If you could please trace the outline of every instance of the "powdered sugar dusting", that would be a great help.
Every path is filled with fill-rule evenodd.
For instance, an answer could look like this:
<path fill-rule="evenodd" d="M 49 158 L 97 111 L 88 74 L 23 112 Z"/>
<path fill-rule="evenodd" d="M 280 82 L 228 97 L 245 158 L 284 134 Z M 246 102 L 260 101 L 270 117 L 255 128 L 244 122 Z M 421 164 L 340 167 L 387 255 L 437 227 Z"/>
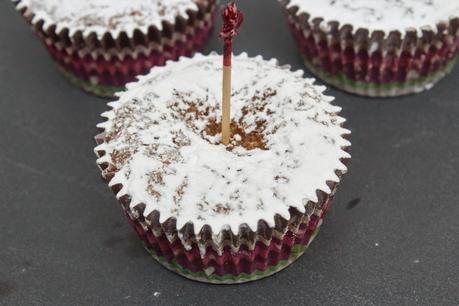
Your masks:
<path fill-rule="evenodd" d="M 53 24 L 57 24 L 57 32 L 64 28 L 68 28 L 71 36 L 78 31 L 82 31 L 84 35 L 94 32 L 100 37 L 109 31 L 115 37 L 123 31 L 131 35 L 136 28 L 146 32 L 149 26 L 154 26 L 161 30 L 163 21 L 174 23 L 176 17 L 181 16 L 187 18 L 187 10 L 198 11 L 197 0 L 20 0 L 18 8 L 27 7 L 35 16 L 33 21 L 44 20 L 44 29 Z"/>
<path fill-rule="evenodd" d="M 305 12 L 311 15 L 312 18 L 323 18 L 325 22 L 332 21 L 337 21 L 341 24 L 348 24 L 353 25 L 355 29 L 360 28 L 364 28 L 372 30 L 380 30 L 388 32 L 394 30 L 404 31 L 409 28 L 413 28 L 419 30 L 423 27 L 428 26 L 435 30 L 438 22 L 447 21 L 451 17 L 459 17 L 459 1 L 443 0 L 322 0 L 318 1 L 314 0 L 290 0 L 289 7 L 296 6 L 299 8 L 299 13 Z"/>
<path fill-rule="evenodd" d="M 167 66 L 153 69 L 149 75 L 140 78 L 139 82 L 128 85 L 128 91 L 119 95 L 119 100 L 108 104 L 114 109 L 103 114 L 108 120 L 98 126 L 105 129 L 105 142 L 95 149 L 107 153 L 98 160 L 98 164 L 109 163 L 117 170 L 110 184 L 124 185 L 117 197 L 127 194 L 131 197 L 131 205 L 146 204 L 145 216 L 155 210 L 160 212 L 160 222 L 175 216 L 178 229 L 188 222 L 193 222 L 196 232 L 207 223 L 217 232 L 228 226 L 236 233 L 243 222 L 255 230 L 259 219 L 263 219 L 273 226 L 276 213 L 289 219 L 289 206 L 304 211 L 307 201 L 317 201 L 316 190 L 331 192 L 326 181 L 339 182 L 336 169 L 346 173 L 346 168 L 339 159 L 351 157 L 341 149 L 351 144 L 341 136 L 350 132 L 340 126 L 345 120 L 337 115 L 340 108 L 329 103 L 334 99 L 322 94 L 324 88 L 312 85 L 313 79 L 304 79 L 301 71 L 293 73 L 286 67 L 279 67 L 275 60 L 266 61 L 259 57 L 249 59 L 245 53 L 234 58 L 233 73 L 232 124 L 237 133 L 228 149 L 220 143 L 219 127 L 221 90 L 222 58 L 215 54 L 207 56 L 197 55 L 191 59 L 183 58 L 178 62 L 169 62 Z"/>

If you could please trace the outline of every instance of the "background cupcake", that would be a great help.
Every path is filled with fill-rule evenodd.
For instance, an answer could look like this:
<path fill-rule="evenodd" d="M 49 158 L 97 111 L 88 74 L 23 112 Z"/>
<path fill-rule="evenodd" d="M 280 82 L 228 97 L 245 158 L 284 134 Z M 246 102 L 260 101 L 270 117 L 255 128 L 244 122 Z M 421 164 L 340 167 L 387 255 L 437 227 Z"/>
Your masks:
<path fill-rule="evenodd" d="M 116 1 L 106 0 L 19 0 L 16 7 L 30 23 L 63 73 L 74 83 L 89 92 L 103 96 L 112 96 L 114 92 L 123 89 L 125 84 L 134 80 L 136 75 L 147 73 L 151 67 L 163 65 L 167 60 L 176 59 L 180 56 L 189 56 L 201 49 L 206 42 L 212 30 L 217 0 L 120 0 Z"/>
<path fill-rule="evenodd" d="M 260 57 L 250 58 L 243 54 L 233 59 L 233 78 L 231 139 L 227 147 L 221 144 L 220 114 L 222 57 L 212 53 L 208 56 L 198 55 L 154 69 L 136 83 L 129 84 L 118 100 L 108 104 L 112 109 L 102 115 L 109 120 L 98 125 L 102 133 L 95 138 L 98 144 L 95 150 L 102 173 L 119 200 L 130 222 L 152 255 L 167 268 L 194 280 L 216 283 L 234 283 L 245 282 L 268 276 L 284 268 L 300 256 L 315 237 L 332 200 L 341 177 L 347 170 L 345 163 L 351 157 L 346 151 L 350 144 L 344 137 L 351 132 L 341 127 L 345 120 L 337 115 L 341 108 L 330 104 L 333 98 L 321 94 L 325 87 L 312 85 L 314 80 L 304 79 L 302 71 L 291 72 L 288 67 L 280 67 L 275 60 L 265 61 Z"/>
<path fill-rule="evenodd" d="M 356 0 L 327 0 L 323 1 L 301 0 L 280 0 L 287 14 L 289 24 L 303 54 L 306 65 L 312 72 L 330 84 L 352 93 L 370 96 L 394 96 L 418 92 L 430 88 L 451 70 L 457 58 L 459 39 L 459 5 L 458 1 L 440 0 L 419 1 L 415 0 L 384 0 L 378 1 Z"/>

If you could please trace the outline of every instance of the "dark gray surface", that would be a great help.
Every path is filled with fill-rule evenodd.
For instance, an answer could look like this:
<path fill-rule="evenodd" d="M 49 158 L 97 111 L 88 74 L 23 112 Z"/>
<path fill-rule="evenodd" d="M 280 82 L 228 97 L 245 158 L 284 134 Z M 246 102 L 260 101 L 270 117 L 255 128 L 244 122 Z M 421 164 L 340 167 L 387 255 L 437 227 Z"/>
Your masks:
<path fill-rule="evenodd" d="M 92 148 L 100 113 L 106 110 L 105 101 L 88 95 L 69 84 L 59 73 L 38 41 L 9 1 L 0 1 L 0 170 L 0 304 L 11 305 L 174 305 L 226 304 L 339 305 L 349 304 L 372 305 L 396 304 L 409 305 L 451 305 L 459 303 L 459 193 L 459 142 L 457 134 L 459 130 L 459 68 L 430 91 L 418 95 L 388 100 L 373 100 L 349 95 L 330 89 L 328 93 L 335 95 L 353 133 L 352 163 L 321 232 L 309 251 L 288 269 L 267 279 L 243 285 L 229 286 L 206 285 L 187 280 L 166 270 L 149 257 L 128 225 L 114 197 L 100 178 Z M 301 61 L 280 10 L 274 0 L 264 1 L 239 1 L 247 20 L 236 43 L 236 51 L 279 58 L 281 63 L 301 68 Z M 221 49 L 221 43 L 214 37 L 208 50 Z"/>

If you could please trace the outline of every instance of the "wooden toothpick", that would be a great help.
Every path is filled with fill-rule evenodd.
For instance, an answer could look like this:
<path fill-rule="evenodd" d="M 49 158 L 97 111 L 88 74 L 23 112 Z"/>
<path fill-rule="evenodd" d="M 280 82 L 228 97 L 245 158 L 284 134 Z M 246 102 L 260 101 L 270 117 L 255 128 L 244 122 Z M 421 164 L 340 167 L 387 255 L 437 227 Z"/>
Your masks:
<path fill-rule="evenodd" d="M 230 124 L 231 120 L 231 86 L 232 68 L 231 70 L 232 62 L 232 44 L 234 37 L 238 34 L 238 30 L 244 19 L 242 14 L 238 9 L 235 3 L 231 1 L 224 9 L 222 13 L 223 25 L 219 36 L 224 40 L 223 65 L 223 79 L 222 102 L 222 142 L 224 145 L 228 145 L 230 140 L 231 134 Z"/>

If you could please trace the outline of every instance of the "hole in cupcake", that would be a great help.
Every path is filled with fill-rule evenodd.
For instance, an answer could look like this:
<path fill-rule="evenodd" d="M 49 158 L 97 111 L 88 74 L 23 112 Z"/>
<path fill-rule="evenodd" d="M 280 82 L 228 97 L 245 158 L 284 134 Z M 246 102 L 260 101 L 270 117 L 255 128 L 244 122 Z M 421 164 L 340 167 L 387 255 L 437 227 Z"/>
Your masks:
<path fill-rule="evenodd" d="M 268 99 L 276 95 L 277 91 L 267 87 L 263 92 L 257 91 L 251 98 L 249 103 L 241 109 L 241 116 L 236 120 L 232 120 L 230 125 L 231 131 L 231 140 L 227 148 L 230 151 L 237 147 L 242 147 L 248 150 L 259 149 L 264 150 L 268 149 L 264 136 L 266 131 L 267 122 L 265 118 L 269 117 L 273 112 L 268 105 Z M 190 100 L 191 94 L 174 90 L 174 96 L 181 102 L 177 102 L 172 105 L 172 109 L 177 113 L 180 119 L 184 120 L 191 129 L 207 141 L 213 144 L 219 144 L 218 137 L 221 133 L 221 127 L 220 114 L 218 110 L 204 101 L 199 99 Z M 203 127 L 200 123 L 205 122 Z M 274 129 L 271 133 L 275 133 Z"/>
<path fill-rule="evenodd" d="M 232 121 L 230 125 L 231 131 L 231 137 L 230 144 L 226 147 L 230 151 L 236 147 L 241 146 L 247 150 L 258 149 L 267 150 L 266 144 L 264 140 L 263 133 L 266 123 L 266 121 L 262 121 L 256 122 L 256 129 L 250 132 L 246 132 L 241 126 L 238 122 Z M 206 127 L 203 131 L 204 135 L 215 136 L 221 134 L 221 122 L 217 122 L 215 119 L 210 119 Z"/>

